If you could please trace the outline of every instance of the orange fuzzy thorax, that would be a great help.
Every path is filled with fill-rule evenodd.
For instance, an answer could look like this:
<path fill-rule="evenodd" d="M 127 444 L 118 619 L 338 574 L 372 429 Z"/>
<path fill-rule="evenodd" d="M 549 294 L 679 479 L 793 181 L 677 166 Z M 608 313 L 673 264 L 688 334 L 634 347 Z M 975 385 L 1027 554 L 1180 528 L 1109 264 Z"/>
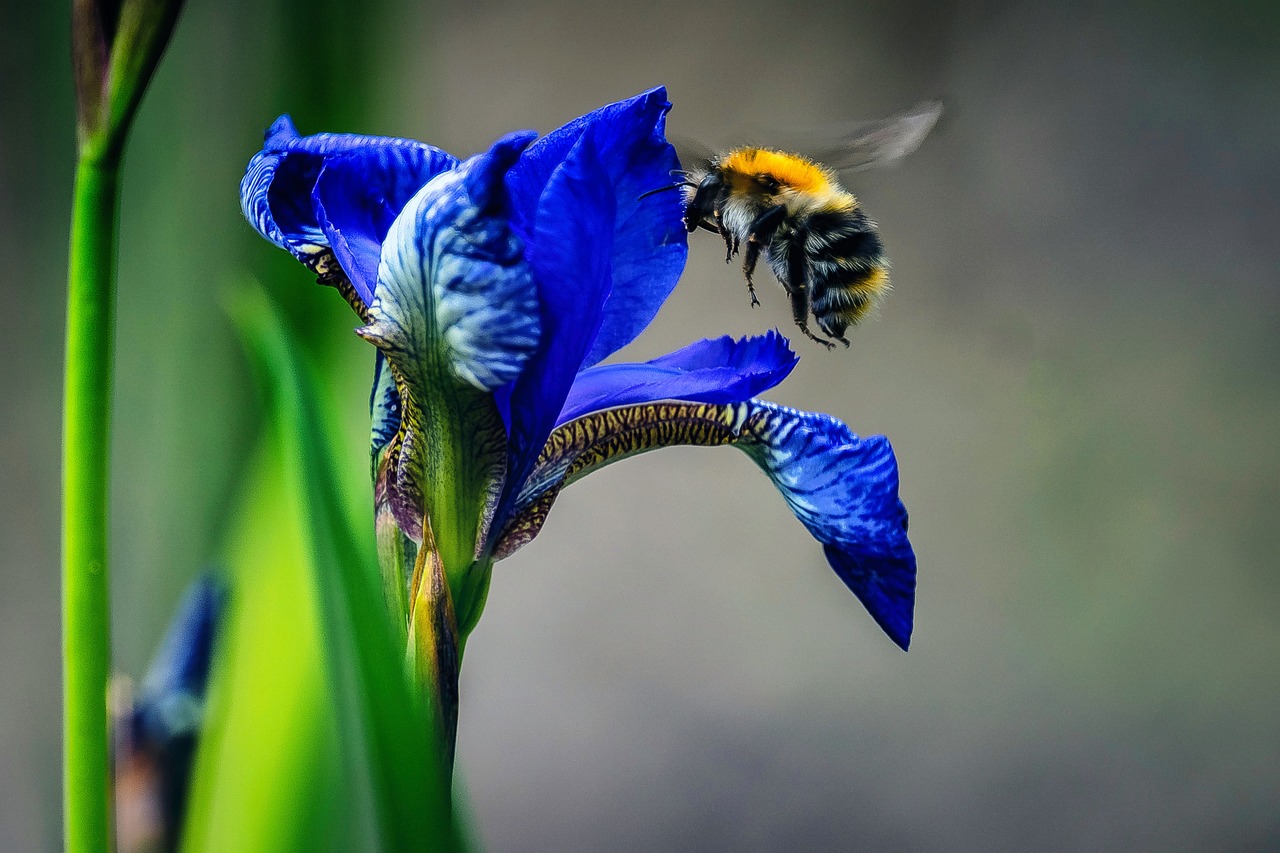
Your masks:
<path fill-rule="evenodd" d="M 720 168 L 728 173 L 749 177 L 765 174 L 772 176 L 782 184 L 803 193 L 819 195 L 840 191 L 831 172 L 824 167 L 798 155 L 757 148 L 740 148 L 729 152 L 722 157 L 719 163 Z"/>

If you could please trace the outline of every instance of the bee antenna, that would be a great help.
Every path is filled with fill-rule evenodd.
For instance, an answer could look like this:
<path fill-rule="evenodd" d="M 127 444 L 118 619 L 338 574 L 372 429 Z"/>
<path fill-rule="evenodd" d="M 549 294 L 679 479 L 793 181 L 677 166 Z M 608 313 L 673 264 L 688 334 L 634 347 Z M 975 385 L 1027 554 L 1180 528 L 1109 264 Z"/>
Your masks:
<path fill-rule="evenodd" d="M 668 191 L 680 189 L 686 186 L 691 186 L 688 181 L 667 185 L 642 193 L 636 200 L 640 200 L 656 194 Z"/>

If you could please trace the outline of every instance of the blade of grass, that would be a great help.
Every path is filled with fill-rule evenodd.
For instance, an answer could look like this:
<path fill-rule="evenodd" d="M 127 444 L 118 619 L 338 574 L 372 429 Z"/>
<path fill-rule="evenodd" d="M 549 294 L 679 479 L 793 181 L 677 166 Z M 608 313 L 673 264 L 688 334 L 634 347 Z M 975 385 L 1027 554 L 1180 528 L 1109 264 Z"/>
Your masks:
<path fill-rule="evenodd" d="M 279 313 L 258 289 L 240 292 L 231 300 L 230 311 L 265 381 L 272 421 L 279 438 L 286 480 L 299 497 L 302 510 L 303 539 L 314 576 L 329 667 L 343 731 L 357 738 L 367 766 L 384 850 L 452 850 L 461 846 L 448 809 L 449 780 L 432 738 L 429 713 L 411 685 L 396 631 L 387 618 L 373 546 L 372 523 L 363 537 L 353 532 L 333 466 L 332 442 L 314 373 L 302 359 Z"/>
<path fill-rule="evenodd" d="M 236 850 L 245 853 L 307 853 L 376 849 L 376 838 L 367 838 L 372 821 L 366 788 L 346 775 L 331 681 L 326 674 L 324 642 L 315 585 L 302 538 L 302 510 L 297 495 L 286 484 L 277 440 L 268 435 L 246 462 L 247 477 L 220 559 L 230 571 L 232 585 L 192 778 L 182 849 L 188 853 Z"/>

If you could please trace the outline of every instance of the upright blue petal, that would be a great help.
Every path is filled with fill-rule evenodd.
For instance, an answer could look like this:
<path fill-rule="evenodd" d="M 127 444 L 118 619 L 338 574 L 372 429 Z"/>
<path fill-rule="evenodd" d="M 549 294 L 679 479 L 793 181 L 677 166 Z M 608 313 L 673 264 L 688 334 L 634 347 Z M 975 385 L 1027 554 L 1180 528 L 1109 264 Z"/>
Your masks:
<path fill-rule="evenodd" d="M 506 395 L 498 395 L 509 430 L 509 461 L 506 490 L 495 517 L 498 528 L 542 449 L 600 325 L 604 300 L 609 288 L 613 239 L 614 192 L 594 143 L 592 132 L 584 133 L 547 182 L 540 198 L 526 254 L 538 285 L 542 341 L 524 371 Z"/>
<path fill-rule="evenodd" d="M 600 327 L 583 363 L 593 365 L 633 340 L 649 324 L 678 281 L 687 257 L 687 234 L 681 222 L 682 208 L 678 193 L 662 193 L 641 199 L 643 193 L 672 183 L 679 162 L 673 147 L 665 139 L 665 116 L 671 106 L 662 87 L 601 108 L 557 129 L 531 146 L 509 178 L 514 203 L 513 224 L 519 234 L 531 233 L 537 224 L 538 203 L 554 171 L 588 130 L 595 136 L 598 156 L 614 188 L 612 282 L 603 310 Z"/>
<path fill-rule="evenodd" d="M 842 422 L 825 414 L 805 412 L 753 400 L 753 440 L 739 445 L 772 480 L 798 519 L 823 546 L 829 563 L 894 642 L 905 650 L 909 645 L 913 620 L 916 562 L 907 535 L 907 512 L 898 497 L 898 472 L 893 450 L 885 436 L 858 437 Z"/>
<path fill-rule="evenodd" d="M 372 301 L 382 244 L 394 220 L 415 193 L 435 175 L 455 167 L 458 163 L 452 156 L 435 149 L 393 147 L 354 152 L 327 160 L 318 177 L 312 193 L 313 208 L 317 223 L 350 281 L 367 306 Z"/>
<path fill-rule="evenodd" d="M 504 175 L 532 139 L 532 133 L 515 133 L 497 141 L 488 152 L 432 179 L 410 200 L 392 224 L 382 247 L 375 298 L 370 306 L 370 324 L 359 333 L 380 346 L 406 383 L 436 381 L 427 369 L 436 352 L 444 352 L 457 378 L 482 391 L 491 391 L 516 379 L 539 342 L 537 289 L 530 264 L 526 263 L 523 244 L 509 226 Z"/>
<path fill-rule="evenodd" d="M 619 364 L 594 367 L 579 373 L 557 420 L 557 426 L 590 412 L 618 406 L 664 400 L 722 403 L 737 402 L 751 398 L 780 383 L 791 372 L 798 360 L 784 336 L 773 330 L 763 335 L 735 340 L 729 336 L 698 341 L 682 349 L 642 364 Z"/>

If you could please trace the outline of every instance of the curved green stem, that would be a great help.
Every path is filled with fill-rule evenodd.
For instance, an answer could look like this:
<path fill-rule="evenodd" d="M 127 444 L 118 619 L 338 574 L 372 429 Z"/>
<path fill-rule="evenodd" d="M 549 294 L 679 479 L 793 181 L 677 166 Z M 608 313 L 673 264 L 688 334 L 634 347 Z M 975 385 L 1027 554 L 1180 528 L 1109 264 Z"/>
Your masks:
<path fill-rule="evenodd" d="M 110 405 L 114 351 L 115 275 L 119 158 L 111 154 L 100 155 L 92 148 L 82 148 L 77 164 L 71 230 L 64 395 L 62 573 L 64 744 L 64 831 L 67 852 L 108 851 L 111 847 L 109 740 L 106 694 L 110 663 L 109 584 L 107 544 L 109 472 Z"/>

